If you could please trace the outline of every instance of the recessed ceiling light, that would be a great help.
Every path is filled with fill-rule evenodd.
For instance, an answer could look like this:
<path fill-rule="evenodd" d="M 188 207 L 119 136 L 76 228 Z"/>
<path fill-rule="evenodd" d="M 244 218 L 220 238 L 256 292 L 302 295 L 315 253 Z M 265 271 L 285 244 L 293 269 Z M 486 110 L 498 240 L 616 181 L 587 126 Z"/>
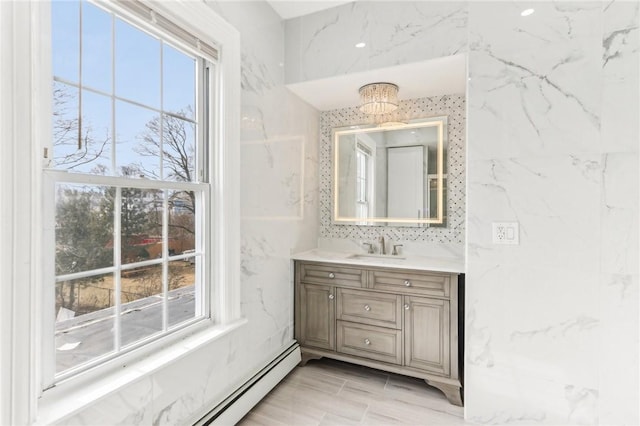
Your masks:
<path fill-rule="evenodd" d="M 360 42 L 355 45 L 356 48 L 364 48 L 366 45 L 366 43 L 364 42 Z"/>
<path fill-rule="evenodd" d="M 521 16 L 528 16 L 534 13 L 535 10 L 531 8 L 527 9 L 526 9 L 521 12 Z"/>

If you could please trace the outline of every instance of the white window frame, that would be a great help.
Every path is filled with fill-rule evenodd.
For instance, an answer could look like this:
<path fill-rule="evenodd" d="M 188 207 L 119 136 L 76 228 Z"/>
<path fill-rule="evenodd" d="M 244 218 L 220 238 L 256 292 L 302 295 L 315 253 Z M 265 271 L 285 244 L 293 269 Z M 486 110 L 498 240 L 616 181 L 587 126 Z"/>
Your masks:
<path fill-rule="evenodd" d="M 372 164 L 374 160 L 374 153 L 368 145 L 356 139 L 356 184 L 355 217 L 365 219 L 373 215 L 374 199 L 374 191 L 373 184 L 375 181 Z M 368 221 L 365 220 L 357 222 L 357 224 L 366 225 Z M 363 198 L 359 197 L 361 192 L 364 196 Z M 365 188 L 361 191 L 363 185 Z"/>
<path fill-rule="evenodd" d="M 42 323 L 43 289 L 46 282 L 42 262 L 46 255 L 41 230 L 44 226 L 43 195 L 43 150 L 50 146 L 51 106 L 51 47 L 50 6 L 48 2 L 29 0 L 20 2 L 0 2 L 0 57 L 4 66 L 0 70 L 0 85 L 3 95 L 0 99 L 0 136 L 4 142 L 0 148 L 0 199 L 0 234 L 5 242 L 0 248 L 0 276 L 3 286 L 0 335 L 3 344 L 0 350 L 0 424 L 51 423 L 75 407 L 89 403 L 85 389 L 90 384 L 109 383 L 91 396 L 96 398 L 138 379 L 144 372 L 133 367 L 126 372 L 115 373 L 88 371 L 43 393 L 41 362 L 43 328 Z M 181 346 L 166 343 L 156 348 L 155 369 L 218 338 L 240 322 L 239 165 L 240 69 L 240 42 L 238 32 L 203 2 L 144 2 L 202 39 L 218 47 L 220 54 L 215 103 L 219 116 L 213 117 L 216 143 L 208 153 L 208 161 L 215 173 L 211 177 L 211 243 L 213 282 L 217 283 L 217 291 L 211 293 L 211 310 L 217 314 L 215 323 L 189 336 L 183 335 Z M 149 351 L 131 355 L 153 357 Z"/>
<path fill-rule="evenodd" d="M 198 202 L 195 207 L 196 249 L 194 255 L 203 260 L 196 265 L 195 299 L 195 317 L 176 327 L 169 327 L 167 310 L 169 301 L 163 297 L 163 316 L 162 331 L 123 348 L 121 342 L 121 303 L 117 297 L 114 306 L 114 346 L 112 351 L 61 372 L 56 372 L 56 353 L 55 344 L 56 324 L 49 320 L 56 315 L 50 302 L 55 299 L 54 286 L 45 285 L 43 309 L 43 363 L 42 380 L 44 389 L 96 366 L 106 364 L 130 351 L 142 348 L 155 340 L 168 338 L 173 334 L 179 334 L 179 329 L 202 322 L 206 317 L 215 322 L 210 306 L 214 297 L 209 294 L 215 291 L 215 286 L 209 278 L 211 237 L 209 230 L 210 215 L 208 214 L 211 182 L 181 182 L 152 179 L 141 179 L 117 176 L 115 158 L 111 158 L 111 176 L 94 175 L 83 173 L 69 173 L 63 168 L 44 168 L 44 211 L 55 212 L 55 189 L 57 184 L 68 184 L 91 185 L 116 188 L 115 211 L 119 212 L 120 190 L 125 188 L 194 191 Z M 204 178 L 216 174 L 206 162 L 206 146 L 213 146 L 217 142 L 211 137 L 205 141 L 213 123 L 208 122 L 207 110 L 215 117 L 215 99 L 210 99 L 204 90 L 215 86 L 217 75 L 209 70 L 217 69 L 217 60 L 185 45 L 181 40 L 163 32 L 136 16 L 103 3 L 99 6 L 107 12 L 143 31 L 150 37 L 158 37 L 167 45 L 180 46 L 180 50 L 196 58 L 196 90 L 195 121 L 198 125 L 195 169 L 197 176 Z M 118 218 L 116 213 L 114 228 L 114 265 L 99 270 L 85 271 L 64 276 L 65 280 L 82 278 L 100 273 L 114 273 L 114 291 L 117 296 L 120 292 L 121 272 L 132 268 L 153 265 L 167 266 L 170 261 L 185 259 L 187 255 L 169 257 L 165 249 L 161 258 L 122 264 L 120 253 Z M 54 214 L 46 217 L 44 244 L 51 254 L 55 253 Z M 53 273 L 55 278 L 50 283 L 59 281 L 61 277 L 55 277 L 55 255 L 44 256 L 44 273 L 46 278 Z M 116 93 L 105 94 L 113 102 L 120 99 Z M 162 230 L 163 238 L 168 238 L 168 230 L 165 223 Z M 164 281 L 161 294 L 165 294 L 168 290 Z M 84 90 L 81 80 L 78 84 L 78 90 Z M 166 110 L 154 110 L 161 116 Z M 165 198 L 163 211 L 169 207 Z M 55 154 L 55 147 L 51 147 L 50 153 Z M 77 86 L 62 80 L 65 85 Z"/>

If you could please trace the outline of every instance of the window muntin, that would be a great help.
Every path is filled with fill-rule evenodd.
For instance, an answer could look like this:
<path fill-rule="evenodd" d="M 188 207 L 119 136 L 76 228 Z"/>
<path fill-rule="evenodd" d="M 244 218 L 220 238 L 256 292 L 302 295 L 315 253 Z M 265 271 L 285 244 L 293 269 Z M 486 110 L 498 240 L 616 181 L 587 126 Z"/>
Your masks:
<path fill-rule="evenodd" d="M 45 384 L 76 373 L 191 323 L 210 316 L 204 283 L 211 254 L 207 252 L 205 216 L 209 197 L 209 184 L 200 181 L 206 170 L 203 135 L 208 134 L 204 105 L 212 64 L 196 53 L 177 48 L 169 38 L 150 33 L 127 22 L 124 18 L 87 2 L 52 2 L 54 92 L 53 167 L 44 172 L 53 183 L 55 195 L 55 318 L 55 371 L 45 371 Z M 141 71 L 154 76 L 140 81 Z M 86 46 L 102 46 L 100 53 Z M 136 50 L 135 40 L 145 48 Z M 125 48 L 130 53 L 118 55 Z"/>

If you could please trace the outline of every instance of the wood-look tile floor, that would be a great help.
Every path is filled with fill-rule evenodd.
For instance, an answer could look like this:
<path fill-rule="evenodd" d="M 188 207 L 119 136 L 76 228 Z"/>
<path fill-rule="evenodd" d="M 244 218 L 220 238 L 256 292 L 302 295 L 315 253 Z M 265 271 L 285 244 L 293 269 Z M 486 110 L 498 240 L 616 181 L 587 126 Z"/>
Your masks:
<path fill-rule="evenodd" d="M 463 418 L 463 408 L 451 405 L 440 391 L 427 385 L 423 380 L 402 376 L 328 359 L 311 360 L 305 367 L 297 367 L 238 423 L 242 426 L 321 425 L 387 425 L 398 424 L 421 425 L 458 425 L 467 424 Z"/>

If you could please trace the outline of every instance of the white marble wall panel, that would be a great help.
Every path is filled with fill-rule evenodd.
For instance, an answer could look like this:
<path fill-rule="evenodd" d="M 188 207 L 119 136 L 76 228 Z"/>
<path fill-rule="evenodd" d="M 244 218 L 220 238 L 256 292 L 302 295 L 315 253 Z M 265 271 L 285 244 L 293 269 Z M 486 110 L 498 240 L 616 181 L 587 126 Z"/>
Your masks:
<path fill-rule="evenodd" d="M 465 2 L 447 1 L 410 2 L 406 1 L 380 2 L 365 2 L 359 1 L 286 21 L 286 80 L 287 84 L 385 67 L 453 55 L 466 49 L 466 31 L 467 11 Z M 355 43 L 366 42 L 366 47 L 359 49 L 355 47 Z"/>
<path fill-rule="evenodd" d="M 474 208 L 469 216 L 469 226 L 473 228 L 473 240 L 469 239 L 468 254 L 477 261 L 502 263 L 525 267 L 531 264 L 534 258 L 537 265 L 555 268 L 575 268 L 592 267 L 596 271 L 600 257 L 600 247 L 601 235 L 599 226 L 602 179 L 602 174 L 605 166 L 603 155 L 592 154 L 583 156 L 550 156 L 470 161 L 468 165 L 469 171 L 474 171 L 473 180 L 469 182 L 469 203 L 474 202 Z M 492 244 L 491 221 L 519 221 L 521 245 L 517 246 L 496 246 Z"/>
<path fill-rule="evenodd" d="M 99 423 L 113 425 L 138 425 L 153 424 L 152 398 L 153 382 L 151 378 L 146 378 L 128 386 L 125 390 L 103 398 L 100 402 L 69 418 L 58 424 L 61 425 L 89 425 Z"/>
<path fill-rule="evenodd" d="M 602 424 L 619 424 L 639 422 L 637 403 L 640 398 L 638 384 L 624 379 L 622 388 L 620 377 L 639 377 L 639 344 L 640 332 L 638 323 L 639 313 L 638 302 L 640 295 L 638 258 L 640 257 L 638 235 L 639 203 L 638 199 L 639 139 L 637 122 L 640 115 L 638 98 L 640 68 L 639 53 L 640 46 L 639 15 L 640 3 L 616 1 L 603 4 L 603 48 L 602 65 L 604 81 L 603 89 L 601 134 L 603 147 L 608 153 L 606 157 L 606 168 L 603 174 L 603 201 L 601 207 L 601 233 L 608 238 L 603 238 L 600 285 L 600 301 L 602 337 L 599 347 L 600 384 L 599 417 Z"/>
<path fill-rule="evenodd" d="M 597 2 L 536 2 L 528 5 L 522 2 L 503 3 L 498 6 L 484 7 L 491 3 L 472 2 L 469 7 L 471 20 L 469 25 L 470 59 L 469 76 L 475 89 L 482 90 L 483 95 L 469 99 L 470 105 L 477 113 L 469 118 L 482 129 L 500 124 L 493 129 L 497 137 L 485 140 L 482 147 L 476 147 L 476 155 L 483 155 L 487 158 L 564 153 L 591 152 L 600 150 L 599 132 L 601 112 L 601 90 L 593 90 L 601 81 L 602 35 L 593 29 L 601 26 L 601 5 Z M 520 12 L 529 6 L 535 7 L 535 13 L 526 17 L 520 16 Z"/>
<path fill-rule="evenodd" d="M 66 420 L 66 424 L 151 424 L 164 425 L 191 424 L 269 362 L 293 341 L 293 292 L 290 253 L 316 247 L 318 231 L 318 112 L 284 88 L 284 23 L 265 1 L 241 2 L 209 1 L 209 5 L 240 31 L 242 47 L 241 195 L 243 219 L 241 226 L 241 311 L 248 322 L 237 330 L 157 371 L 150 371 L 144 379 L 96 402 L 85 410 Z"/>
<path fill-rule="evenodd" d="M 242 214 L 244 218 L 261 218 L 267 220 L 281 219 L 300 220 L 304 217 L 303 203 L 304 185 L 304 163 L 305 159 L 304 146 L 304 139 L 300 137 L 294 137 L 263 141 L 246 141 L 241 144 L 241 161 L 244 169 L 243 178 L 246 182 L 257 183 L 261 184 L 247 185 L 241 195 L 241 201 L 243 208 Z"/>
<path fill-rule="evenodd" d="M 638 80 L 638 3 L 614 2 L 469 2 L 469 57 L 467 273 L 466 417 L 479 423 L 608 424 L 634 424 L 638 422 Z M 516 221 L 520 223 L 520 246 L 500 246 L 491 244 L 492 221 Z M 537 11 L 528 17 L 521 17 L 519 12 L 530 6 Z"/>

